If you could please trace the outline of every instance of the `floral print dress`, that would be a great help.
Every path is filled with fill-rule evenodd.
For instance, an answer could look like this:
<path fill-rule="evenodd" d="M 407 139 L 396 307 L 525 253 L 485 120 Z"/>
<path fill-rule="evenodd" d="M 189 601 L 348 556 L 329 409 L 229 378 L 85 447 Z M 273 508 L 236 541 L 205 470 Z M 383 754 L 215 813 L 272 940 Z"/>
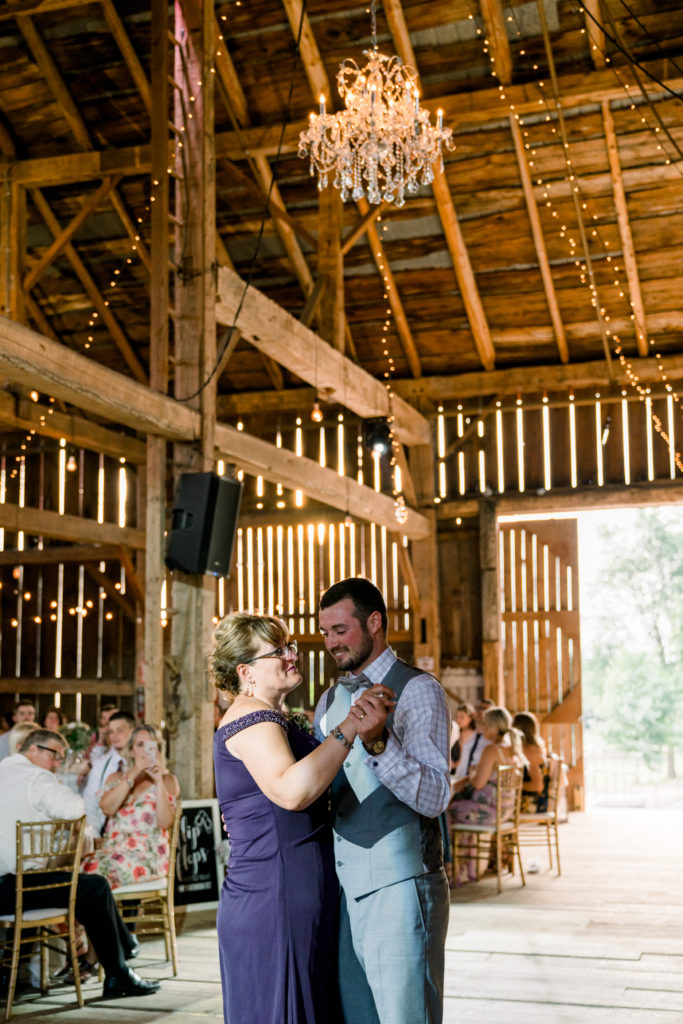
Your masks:
<path fill-rule="evenodd" d="M 156 786 L 150 786 L 143 791 L 130 795 L 114 816 L 107 820 L 102 847 L 84 861 L 82 870 L 87 873 L 98 873 L 108 878 L 112 888 L 154 880 L 166 876 L 169 866 L 169 830 L 158 828 L 156 816 Z M 121 779 L 115 779 L 105 784 L 104 791 L 115 787 Z M 175 805 L 175 797 L 168 794 L 169 804 Z"/>

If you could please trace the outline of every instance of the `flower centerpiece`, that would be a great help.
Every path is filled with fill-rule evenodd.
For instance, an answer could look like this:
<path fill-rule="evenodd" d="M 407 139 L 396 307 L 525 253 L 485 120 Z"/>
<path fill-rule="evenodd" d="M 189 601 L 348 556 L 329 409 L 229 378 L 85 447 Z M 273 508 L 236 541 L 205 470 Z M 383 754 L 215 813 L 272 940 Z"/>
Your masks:
<path fill-rule="evenodd" d="M 75 755 L 82 755 L 87 749 L 90 742 L 92 731 L 90 727 L 85 723 L 80 721 L 72 721 L 61 727 L 60 731 L 65 740 L 70 751 Z"/>

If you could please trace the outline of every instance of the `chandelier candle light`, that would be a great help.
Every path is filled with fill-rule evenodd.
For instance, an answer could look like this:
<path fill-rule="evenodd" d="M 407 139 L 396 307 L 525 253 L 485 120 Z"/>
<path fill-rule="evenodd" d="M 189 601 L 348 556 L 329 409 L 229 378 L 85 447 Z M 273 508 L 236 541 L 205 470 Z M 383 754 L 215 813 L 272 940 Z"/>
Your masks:
<path fill-rule="evenodd" d="M 433 164 L 443 169 L 442 146 L 452 150 L 454 146 L 451 129 L 443 127 L 443 111 L 438 110 L 436 128 L 431 125 L 428 112 L 420 107 L 417 72 L 404 64 L 399 56 L 388 57 L 377 50 L 376 0 L 371 0 L 372 49 L 363 51 L 368 60 L 361 70 L 351 58 L 341 64 L 336 77 L 338 91 L 346 109 L 337 113 L 326 113 L 325 96 L 320 97 L 319 113 L 311 112 L 309 126 L 299 137 L 299 157 L 309 156 L 311 177 L 318 173 L 318 190 L 325 190 L 331 177 L 333 186 L 340 190 L 343 202 L 367 197 L 368 203 L 393 202 L 399 207 L 404 205 L 406 191 L 411 194 L 434 181 Z"/>

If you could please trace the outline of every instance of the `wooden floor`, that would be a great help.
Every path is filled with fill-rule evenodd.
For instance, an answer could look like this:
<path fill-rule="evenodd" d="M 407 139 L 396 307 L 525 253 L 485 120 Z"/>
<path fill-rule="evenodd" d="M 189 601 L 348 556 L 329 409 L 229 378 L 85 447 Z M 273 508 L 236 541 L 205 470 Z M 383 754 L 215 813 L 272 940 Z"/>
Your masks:
<path fill-rule="evenodd" d="M 528 876 L 525 890 L 516 879 L 505 880 L 503 894 L 496 895 L 494 879 L 463 887 L 454 893 L 447 949 L 445 1024 L 598 1024 L 647 1024 L 683 1022 L 683 810 L 674 811 L 606 808 L 575 816 L 561 829 L 562 877 L 545 870 Z M 23 1024 L 107 1024 L 149 1024 L 172 1017 L 173 1024 L 197 1024 L 222 1021 L 219 973 L 212 912 L 186 915 L 179 940 L 180 976 L 172 980 L 158 941 L 145 942 L 137 966 L 144 976 L 166 978 L 158 995 L 103 1002 L 100 985 L 92 980 L 85 986 L 86 1007 L 79 1011 L 73 1001 L 73 990 L 54 991 L 47 997 L 23 996 L 17 1004 L 15 1019 Z"/>

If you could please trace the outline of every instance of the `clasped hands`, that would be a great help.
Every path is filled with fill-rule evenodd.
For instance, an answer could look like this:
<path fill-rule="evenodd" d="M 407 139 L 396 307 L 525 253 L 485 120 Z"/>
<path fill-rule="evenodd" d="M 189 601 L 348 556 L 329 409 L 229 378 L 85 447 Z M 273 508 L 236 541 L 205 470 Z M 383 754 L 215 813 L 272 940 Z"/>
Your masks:
<path fill-rule="evenodd" d="M 378 684 L 363 691 L 349 710 L 349 715 L 354 719 L 358 734 L 364 744 L 368 744 L 379 738 L 384 731 L 387 717 L 396 705 L 396 695 L 392 689 L 383 684 Z"/>

